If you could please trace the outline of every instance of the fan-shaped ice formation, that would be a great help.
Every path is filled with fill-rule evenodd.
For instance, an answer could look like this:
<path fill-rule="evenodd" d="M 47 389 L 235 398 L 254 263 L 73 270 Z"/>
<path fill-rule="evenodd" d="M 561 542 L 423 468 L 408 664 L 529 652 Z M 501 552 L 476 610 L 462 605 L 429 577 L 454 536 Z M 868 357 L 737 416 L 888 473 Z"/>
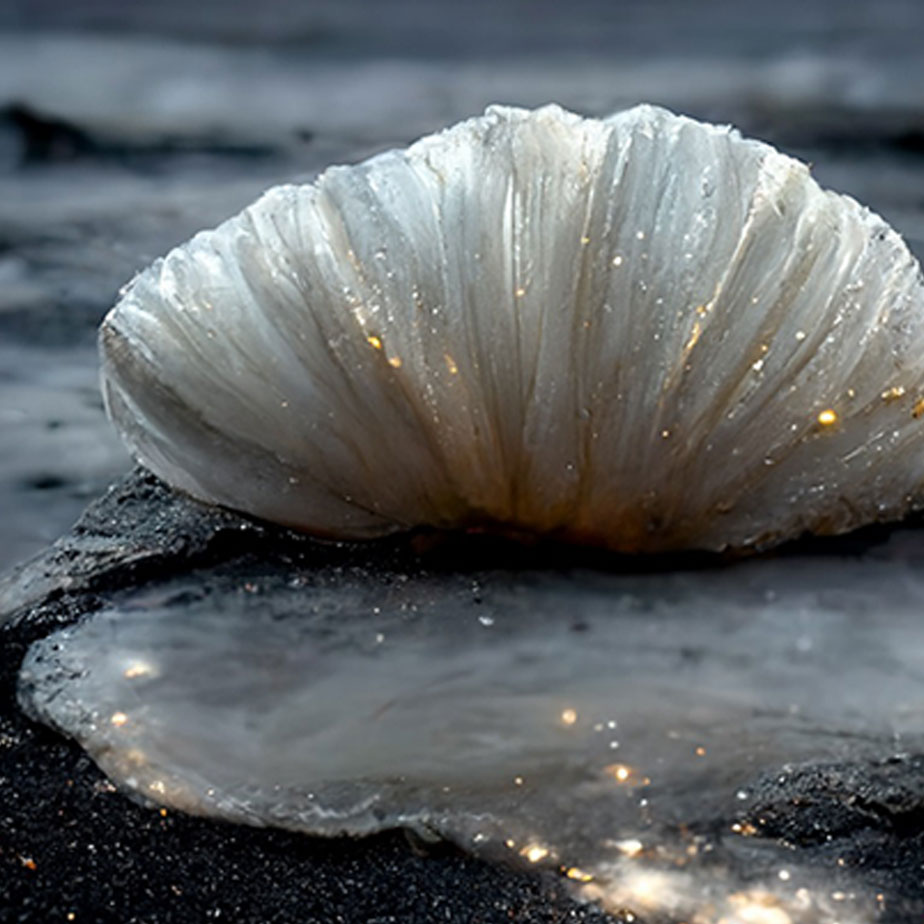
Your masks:
<path fill-rule="evenodd" d="M 417 525 L 538 533 L 630 551 L 768 545 L 808 530 L 833 534 L 876 519 L 896 518 L 921 504 L 924 475 L 924 291 L 919 268 L 896 233 L 851 199 L 819 189 L 804 165 L 734 132 L 642 106 L 599 122 L 549 107 L 532 112 L 501 108 L 354 167 L 329 169 L 314 185 L 276 187 L 243 213 L 171 252 L 132 282 L 101 330 L 104 390 L 110 415 L 138 459 L 170 483 L 201 498 L 330 537 L 370 537 Z"/>

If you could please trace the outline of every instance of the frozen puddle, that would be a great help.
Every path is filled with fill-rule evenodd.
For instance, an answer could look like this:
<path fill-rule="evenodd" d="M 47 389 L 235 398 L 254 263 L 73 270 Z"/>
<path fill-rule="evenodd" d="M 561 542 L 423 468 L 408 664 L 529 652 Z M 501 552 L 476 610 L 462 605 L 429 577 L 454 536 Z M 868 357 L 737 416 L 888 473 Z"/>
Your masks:
<path fill-rule="evenodd" d="M 77 738 L 114 780 L 159 804 L 247 823 L 274 825 L 316 834 L 365 833 L 399 825 L 447 838 L 478 854 L 554 869 L 604 906 L 650 918 L 749 924 L 872 920 L 877 902 L 837 872 L 800 867 L 798 852 L 760 834 L 750 787 L 768 775 L 785 775 L 802 762 L 874 759 L 919 748 L 924 710 L 924 585 L 911 531 L 863 558 L 785 557 L 714 570 L 646 575 L 538 571 L 408 575 L 331 567 L 285 579 L 259 572 L 217 588 L 223 578 L 180 581 L 135 595 L 33 646 L 22 670 L 21 699 L 33 715 Z"/>

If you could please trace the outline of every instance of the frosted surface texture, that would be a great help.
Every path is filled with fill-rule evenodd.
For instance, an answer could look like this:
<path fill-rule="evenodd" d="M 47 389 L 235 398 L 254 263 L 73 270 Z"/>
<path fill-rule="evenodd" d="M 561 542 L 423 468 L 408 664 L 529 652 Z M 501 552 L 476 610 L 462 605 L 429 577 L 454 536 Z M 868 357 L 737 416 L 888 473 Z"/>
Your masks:
<path fill-rule="evenodd" d="M 532 112 L 504 107 L 356 166 L 331 168 L 313 185 L 276 187 L 244 212 L 171 252 L 134 280 L 102 327 L 103 383 L 109 413 L 136 457 L 168 482 L 203 499 L 326 536 L 370 537 L 418 525 L 536 533 L 628 551 L 766 546 L 806 531 L 837 533 L 869 521 L 896 518 L 921 505 L 924 474 L 924 297 L 920 269 L 897 234 L 851 199 L 819 189 L 804 165 L 732 131 L 641 106 L 599 122 L 551 106 Z"/>
<path fill-rule="evenodd" d="M 789 773 L 801 761 L 878 758 L 922 747 L 924 640 L 920 624 L 924 593 L 918 556 L 904 557 L 899 533 L 890 548 L 853 563 L 846 577 L 844 558 L 768 559 L 718 571 L 626 576 L 590 572 L 457 575 L 371 574 L 362 569 L 328 569 L 274 585 L 258 573 L 229 593 L 204 595 L 201 581 L 177 582 L 123 602 L 35 645 L 23 667 L 21 697 L 30 712 L 78 739 L 120 785 L 164 805 L 238 821 L 323 834 L 366 833 L 397 825 L 437 834 L 483 855 L 556 869 L 610 907 L 669 912 L 684 921 L 863 921 L 874 900 L 860 890 L 828 915 L 826 901 L 848 871 L 826 869 L 820 883 L 794 852 L 731 822 L 749 815 L 755 779 Z M 722 911 L 763 892 L 784 917 L 724 917 Z"/>

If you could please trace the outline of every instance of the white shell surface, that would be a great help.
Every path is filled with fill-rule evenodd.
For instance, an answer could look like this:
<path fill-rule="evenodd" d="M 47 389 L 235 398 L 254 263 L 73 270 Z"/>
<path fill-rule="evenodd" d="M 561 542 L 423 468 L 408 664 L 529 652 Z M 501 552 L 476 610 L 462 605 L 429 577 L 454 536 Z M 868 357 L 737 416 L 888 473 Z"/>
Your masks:
<path fill-rule="evenodd" d="M 197 497 L 325 536 L 365 538 L 420 525 L 533 533 L 631 551 L 764 546 L 805 532 L 836 533 L 921 506 L 924 469 L 924 285 L 919 267 L 895 231 L 852 199 L 818 188 L 805 165 L 735 133 L 643 105 L 600 122 L 550 106 L 535 111 L 501 108 L 356 166 L 331 168 L 313 185 L 276 187 L 244 212 L 174 250 L 135 279 L 102 327 L 103 381 L 108 412 L 135 455 L 161 478 Z"/>

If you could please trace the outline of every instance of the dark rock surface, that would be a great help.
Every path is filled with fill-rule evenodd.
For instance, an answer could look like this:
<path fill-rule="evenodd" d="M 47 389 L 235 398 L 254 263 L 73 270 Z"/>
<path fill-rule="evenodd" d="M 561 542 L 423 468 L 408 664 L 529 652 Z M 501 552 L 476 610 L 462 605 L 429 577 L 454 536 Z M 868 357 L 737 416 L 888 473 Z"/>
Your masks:
<path fill-rule="evenodd" d="M 78 746 L 27 720 L 15 707 L 15 675 L 28 644 L 116 599 L 126 588 L 149 588 L 154 597 L 177 576 L 188 574 L 208 592 L 248 581 L 255 570 L 286 587 L 291 576 L 330 566 L 359 567 L 370 573 L 496 573 L 550 569 L 564 575 L 580 562 L 579 580 L 586 585 L 588 560 L 584 554 L 420 536 L 370 546 L 326 544 L 203 506 L 169 491 L 152 477 L 138 470 L 110 489 L 60 541 L 0 583 L 0 608 L 9 617 L 0 637 L 0 788 L 0 862 L 5 866 L 2 895 L 15 920 L 42 920 L 69 914 L 94 920 L 189 921 L 225 916 L 233 920 L 384 921 L 601 921 L 611 919 L 592 906 L 575 904 L 564 881 L 493 867 L 443 847 L 424 857 L 397 834 L 361 841 L 318 841 L 286 833 L 231 826 L 137 805 L 115 790 Z M 856 743 L 857 759 L 802 764 L 754 778 L 747 801 L 692 823 L 697 842 L 719 844 L 731 829 L 749 834 L 734 841 L 733 852 L 744 868 L 766 866 L 769 851 L 784 847 L 790 868 L 811 872 L 821 890 L 850 906 L 858 893 L 878 897 L 861 905 L 864 920 L 913 921 L 924 912 L 923 758 L 905 752 L 901 741 L 875 738 Z M 895 556 L 918 562 L 924 549 L 919 529 L 878 527 L 844 539 L 802 543 L 779 553 L 783 566 L 822 556 L 841 556 L 846 568 Z M 590 561 L 607 574 L 631 580 L 638 564 L 604 558 Z M 708 567 L 710 562 L 688 560 L 649 563 L 653 568 Z"/>
<path fill-rule="evenodd" d="M 201 921 L 408 922 L 452 921 L 599 922 L 609 919 L 593 907 L 576 905 L 556 880 L 500 869 L 445 848 L 428 848 L 426 855 L 400 833 L 367 840 L 314 840 L 296 835 L 216 823 L 137 805 L 116 791 L 78 746 L 27 720 L 15 706 L 15 677 L 28 644 L 96 608 L 113 591 L 171 574 L 228 562 L 253 563 L 255 547 L 281 565 L 338 559 L 371 561 L 367 551 L 318 545 L 307 539 L 206 508 L 170 492 L 149 475 L 138 472 L 112 488 L 52 549 L 6 578 L 0 590 L 1 608 L 12 619 L 4 626 L 0 648 L 0 906 L 3 921 L 67 920 L 169 922 Z M 411 550 L 381 547 L 382 560 L 412 562 Z"/>

